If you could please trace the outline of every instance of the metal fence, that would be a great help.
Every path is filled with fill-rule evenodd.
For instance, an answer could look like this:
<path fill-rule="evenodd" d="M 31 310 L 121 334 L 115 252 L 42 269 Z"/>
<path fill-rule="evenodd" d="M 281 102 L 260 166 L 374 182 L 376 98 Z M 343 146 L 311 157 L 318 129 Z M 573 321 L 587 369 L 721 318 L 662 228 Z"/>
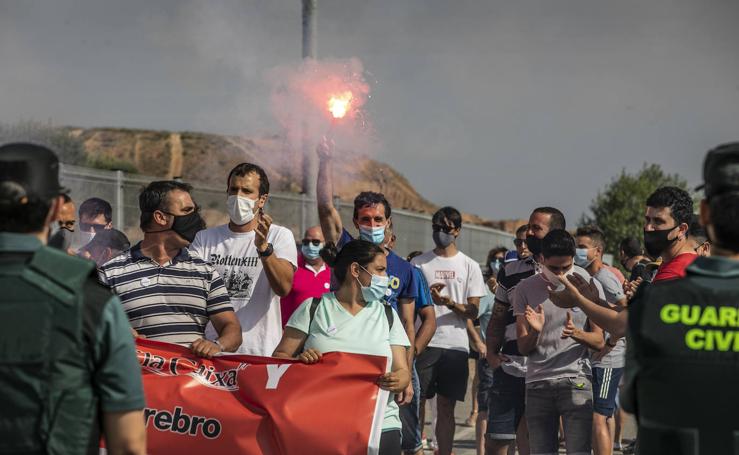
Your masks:
<path fill-rule="evenodd" d="M 71 191 L 70 195 L 77 204 L 90 197 L 98 197 L 110 202 L 113 208 L 113 226 L 126 233 L 133 242 L 144 237 L 138 228 L 139 220 L 138 195 L 141 189 L 150 182 L 161 178 L 67 165 L 63 165 L 61 171 L 62 184 Z M 299 194 L 285 193 L 271 193 L 265 211 L 271 215 L 276 223 L 291 229 L 296 239 L 300 239 L 316 209 L 315 200 Z M 433 248 L 430 216 L 402 210 L 393 210 L 394 230 L 397 236 L 396 251 L 403 256 L 414 250 L 425 251 Z M 466 224 L 457 242 L 459 248 L 481 264 L 486 260 L 487 252 L 496 246 L 513 247 L 513 235 L 502 231 Z M 225 210 L 225 188 L 215 188 L 189 181 L 194 187 L 193 198 L 201 207 L 209 226 L 225 223 L 228 219 Z M 351 232 L 353 204 L 337 201 L 336 205 L 344 224 Z"/>

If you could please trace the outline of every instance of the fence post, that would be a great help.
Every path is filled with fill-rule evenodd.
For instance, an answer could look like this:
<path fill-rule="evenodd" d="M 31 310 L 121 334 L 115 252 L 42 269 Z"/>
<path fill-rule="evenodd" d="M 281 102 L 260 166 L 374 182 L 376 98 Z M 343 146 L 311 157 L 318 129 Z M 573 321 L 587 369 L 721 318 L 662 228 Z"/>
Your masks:
<path fill-rule="evenodd" d="M 306 209 L 307 202 L 305 193 L 301 193 L 300 220 L 300 230 L 298 235 L 302 236 L 304 232 L 305 232 L 307 228 L 306 224 L 307 208 Z"/>
<path fill-rule="evenodd" d="M 115 222 L 115 228 L 122 231 L 124 228 L 124 203 L 123 186 L 124 174 L 122 170 L 116 170 L 116 180 L 115 203 L 116 211 Z"/>

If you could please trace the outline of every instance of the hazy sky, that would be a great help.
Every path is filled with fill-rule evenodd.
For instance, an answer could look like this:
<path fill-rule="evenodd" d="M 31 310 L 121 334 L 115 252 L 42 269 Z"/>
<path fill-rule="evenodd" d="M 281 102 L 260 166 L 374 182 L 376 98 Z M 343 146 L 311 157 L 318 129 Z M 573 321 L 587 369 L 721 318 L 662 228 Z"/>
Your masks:
<path fill-rule="evenodd" d="M 635 171 L 645 162 L 655 162 L 697 184 L 704 151 L 718 143 L 739 138 L 739 2 L 731 0 L 511 0 L 479 1 L 318 0 L 319 57 L 359 58 L 370 75 L 373 96 L 367 107 L 376 133 L 376 158 L 394 165 L 427 198 L 438 204 L 451 204 L 489 218 L 525 217 L 537 205 L 554 205 L 563 209 L 573 224 L 599 189 L 624 168 Z M 50 120 L 59 125 L 130 127 L 249 134 L 279 131 L 269 112 L 267 72 L 274 67 L 298 61 L 301 51 L 300 0 L 212 0 L 206 1 L 0 0 L 0 122 L 14 122 L 20 119 Z"/>

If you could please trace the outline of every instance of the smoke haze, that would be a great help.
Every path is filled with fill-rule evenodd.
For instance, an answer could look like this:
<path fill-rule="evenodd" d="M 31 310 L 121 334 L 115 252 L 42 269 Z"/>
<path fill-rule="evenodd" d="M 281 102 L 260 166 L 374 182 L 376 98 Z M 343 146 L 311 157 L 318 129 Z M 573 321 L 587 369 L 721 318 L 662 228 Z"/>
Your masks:
<path fill-rule="evenodd" d="M 342 128 L 336 143 L 365 151 L 401 170 L 427 199 L 492 218 L 526 217 L 533 206 L 554 205 L 563 209 L 572 224 L 599 190 L 624 167 L 635 171 L 647 160 L 698 184 L 704 151 L 721 142 L 737 139 L 739 108 L 739 30 L 735 25 L 739 3 L 729 0 L 623 0 L 419 1 L 356 1 L 318 0 L 318 56 L 332 63 L 362 62 L 361 74 L 371 88 L 371 97 L 361 111 L 370 117 L 369 129 Z M 26 118 L 63 125 L 133 127 L 253 135 L 279 134 L 284 129 L 295 140 L 292 108 L 274 109 L 275 77 L 284 68 L 300 73 L 301 9 L 298 0 L 129 1 L 73 0 L 0 2 L 0 121 L 10 123 Z"/>

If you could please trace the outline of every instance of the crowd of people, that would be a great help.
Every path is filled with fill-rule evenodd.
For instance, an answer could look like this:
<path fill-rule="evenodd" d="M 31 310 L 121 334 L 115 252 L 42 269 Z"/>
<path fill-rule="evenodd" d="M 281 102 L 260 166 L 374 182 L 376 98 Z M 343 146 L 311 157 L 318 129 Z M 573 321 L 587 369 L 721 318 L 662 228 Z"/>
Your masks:
<path fill-rule="evenodd" d="M 739 144 L 728 144 L 709 152 L 704 165 L 705 195 L 697 214 L 691 194 L 677 187 L 660 187 L 644 201 L 644 244 L 637 238 L 609 239 L 597 225 L 569 227 L 560 209 L 538 206 L 515 232 L 514 249 L 493 248 L 482 266 L 456 247 L 464 228 L 460 211 L 452 207 L 439 208 L 430 220 L 434 249 L 403 256 L 396 251 L 391 203 L 383 194 L 366 190 L 355 197 L 352 226 L 345 226 L 333 202 L 333 144 L 325 139 L 318 145 L 317 211 L 321 225 L 308 228 L 299 241 L 266 212 L 270 177 L 255 163 L 241 163 L 224 176 L 226 224 L 207 228 L 187 182 L 153 181 L 139 193 L 141 241 L 132 245 L 124 233 L 113 228 L 112 205 L 98 197 L 85 200 L 78 207 L 59 184 L 57 156 L 48 148 L 23 142 L 0 146 L 0 283 L 5 291 L 0 309 L 11 324 L 0 340 L 0 379 L 12 410 L 0 417 L 0 446 L 12 452 L 32 452 L 62 446 L 60 453 L 81 453 L 95 445 L 101 428 L 110 453 L 145 453 L 144 396 L 133 341 L 137 337 L 179 344 L 203 359 L 230 353 L 297 359 L 306 364 L 320 363 L 323 353 L 338 351 L 387 357 L 387 371 L 375 381 L 389 396 L 381 425 L 380 454 L 420 454 L 428 447 L 443 455 L 453 454 L 456 404 L 471 396 L 475 404 L 469 423 L 476 426 L 477 454 L 557 454 L 562 445 L 568 454 L 655 453 L 723 453 L 736 426 L 729 415 L 722 421 L 689 398 L 679 413 L 667 401 L 681 388 L 677 375 L 708 383 L 695 369 L 716 373 L 735 365 L 739 346 L 726 330 L 739 324 L 735 298 L 739 292 Z M 621 445 L 621 430 L 627 410 L 639 418 L 639 436 L 632 446 Z M 607 261 L 606 240 L 619 240 L 618 268 Z M 428 419 L 436 422 L 428 435 L 423 430 Z M 726 404 L 737 404 L 737 394 L 731 391 Z"/>

